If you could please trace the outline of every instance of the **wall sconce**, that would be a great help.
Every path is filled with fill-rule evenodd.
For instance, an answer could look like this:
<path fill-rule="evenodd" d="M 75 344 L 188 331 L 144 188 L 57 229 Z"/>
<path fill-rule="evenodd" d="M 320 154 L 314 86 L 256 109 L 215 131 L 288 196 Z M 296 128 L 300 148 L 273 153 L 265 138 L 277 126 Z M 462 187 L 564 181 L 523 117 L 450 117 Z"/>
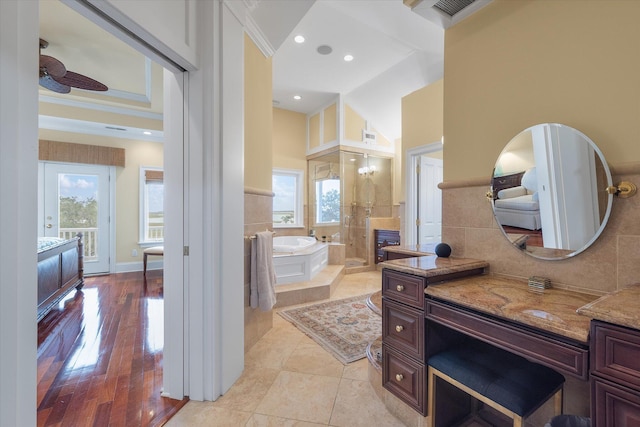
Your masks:
<path fill-rule="evenodd" d="M 362 167 L 358 169 L 358 173 L 363 176 L 366 176 L 373 175 L 377 169 L 373 164 L 372 166 L 368 166 Z"/>

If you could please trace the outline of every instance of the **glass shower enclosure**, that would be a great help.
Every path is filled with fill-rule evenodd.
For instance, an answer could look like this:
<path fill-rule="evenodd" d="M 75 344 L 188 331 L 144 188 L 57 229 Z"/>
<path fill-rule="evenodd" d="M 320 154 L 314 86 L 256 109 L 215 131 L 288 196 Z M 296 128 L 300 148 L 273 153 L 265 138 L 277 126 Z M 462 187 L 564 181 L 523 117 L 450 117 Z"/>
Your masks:
<path fill-rule="evenodd" d="M 365 266 L 369 264 L 374 250 L 370 242 L 369 220 L 373 217 L 390 217 L 392 213 L 392 159 L 372 154 L 337 150 L 308 160 L 309 196 L 308 221 L 310 232 L 320 240 L 345 243 L 346 267 Z"/>

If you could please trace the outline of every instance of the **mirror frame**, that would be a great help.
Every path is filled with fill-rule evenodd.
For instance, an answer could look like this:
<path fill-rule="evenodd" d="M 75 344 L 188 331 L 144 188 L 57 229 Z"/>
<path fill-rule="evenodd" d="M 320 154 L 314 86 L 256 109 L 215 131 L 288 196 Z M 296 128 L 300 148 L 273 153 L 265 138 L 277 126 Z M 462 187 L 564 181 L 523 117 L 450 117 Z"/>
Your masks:
<path fill-rule="evenodd" d="M 490 189 L 493 196 L 491 202 L 494 218 L 504 237 L 515 247 L 534 258 L 544 260 L 561 260 L 573 257 L 589 248 L 602 233 L 606 226 L 611 213 L 613 199 L 613 195 L 607 193 L 606 210 L 598 228 L 590 239 L 581 247 L 575 250 L 567 249 L 560 249 L 540 247 L 536 247 L 535 253 L 527 249 L 526 246 L 510 239 L 499 219 L 496 213 L 495 201 L 497 197 L 497 193 L 494 189 L 494 181 L 501 158 L 507 153 L 512 151 L 506 151 L 511 143 L 525 133 L 540 127 L 561 128 L 567 129 L 573 132 L 575 136 L 580 138 L 590 146 L 594 153 L 601 163 L 605 174 L 607 183 L 605 187 L 597 190 L 598 193 L 602 191 L 606 193 L 606 187 L 612 186 L 612 178 L 610 169 L 601 151 L 593 141 L 583 133 L 576 129 L 569 126 L 557 123 L 541 123 L 529 127 L 520 132 L 511 139 L 505 146 L 498 157 L 491 178 L 491 184 Z M 498 175 L 499 177 L 508 175 Z"/>

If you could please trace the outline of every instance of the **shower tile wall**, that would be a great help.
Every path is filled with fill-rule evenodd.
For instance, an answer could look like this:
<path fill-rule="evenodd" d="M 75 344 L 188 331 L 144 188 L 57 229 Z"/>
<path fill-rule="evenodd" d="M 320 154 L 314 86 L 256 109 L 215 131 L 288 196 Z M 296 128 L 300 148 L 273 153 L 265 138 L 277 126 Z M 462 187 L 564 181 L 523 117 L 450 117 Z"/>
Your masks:
<path fill-rule="evenodd" d="M 248 237 L 253 235 L 257 232 L 272 229 L 273 201 L 273 197 L 272 193 L 253 191 L 245 189 L 244 202 L 245 206 L 244 221 L 244 311 L 244 348 L 246 353 L 262 336 L 272 328 L 273 324 L 273 311 L 264 312 L 259 309 L 252 309 L 250 306 L 250 272 L 251 250 L 251 241 Z"/>
<path fill-rule="evenodd" d="M 371 265 L 372 239 L 368 236 L 372 233 L 367 221 L 371 218 L 389 218 L 393 215 L 392 196 L 392 159 L 375 155 L 342 151 L 334 151 L 308 161 L 309 193 L 308 224 L 314 224 L 316 197 L 316 182 L 327 177 L 327 171 L 339 172 L 340 186 L 340 222 L 323 225 L 309 225 L 316 233 L 318 237 L 326 236 L 328 238 L 339 233 L 341 243 L 345 244 L 347 264 L 360 265 Z M 372 174 L 371 167 L 375 169 Z"/>
<path fill-rule="evenodd" d="M 363 155 L 355 155 L 357 160 L 352 162 L 344 158 L 354 158 L 354 153 L 342 153 L 343 173 L 343 218 L 348 217 L 351 222 L 343 224 L 345 237 L 343 241 L 346 245 L 346 259 L 355 258 L 363 260 L 368 264 L 372 265 L 371 255 L 373 248 L 372 230 L 368 223 L 369 218 L 388 218 L 392 216 L 393 209 L 392 202 L 392 176 L 391 159 L 369 155 L 366 159 Z M 375 172 L 371 174 L 360 173 L 359 169 L 365 167 L 375 167 Z"/>

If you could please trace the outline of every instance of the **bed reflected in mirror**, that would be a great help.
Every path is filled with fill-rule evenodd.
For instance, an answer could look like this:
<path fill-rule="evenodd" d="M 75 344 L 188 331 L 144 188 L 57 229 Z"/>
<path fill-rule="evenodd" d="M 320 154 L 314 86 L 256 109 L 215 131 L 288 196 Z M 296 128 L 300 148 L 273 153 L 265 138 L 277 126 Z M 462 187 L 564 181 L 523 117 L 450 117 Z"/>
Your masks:
<path fill-rule="evenodd" d="M 554 260 L 567 258 L 582 252 L 594 242 L 605 227 L 612 206 L 612 196 L 605 190 L 612 182 L 610 171 L 599 148 L 583 133 L 566 125 L 548 123 L 533 126 L 516 135 L 506 146 L 497 160 L 492 177 L 493 208 L 495 217 L 505 236 L 517 247 L 536 258 Z"/>

